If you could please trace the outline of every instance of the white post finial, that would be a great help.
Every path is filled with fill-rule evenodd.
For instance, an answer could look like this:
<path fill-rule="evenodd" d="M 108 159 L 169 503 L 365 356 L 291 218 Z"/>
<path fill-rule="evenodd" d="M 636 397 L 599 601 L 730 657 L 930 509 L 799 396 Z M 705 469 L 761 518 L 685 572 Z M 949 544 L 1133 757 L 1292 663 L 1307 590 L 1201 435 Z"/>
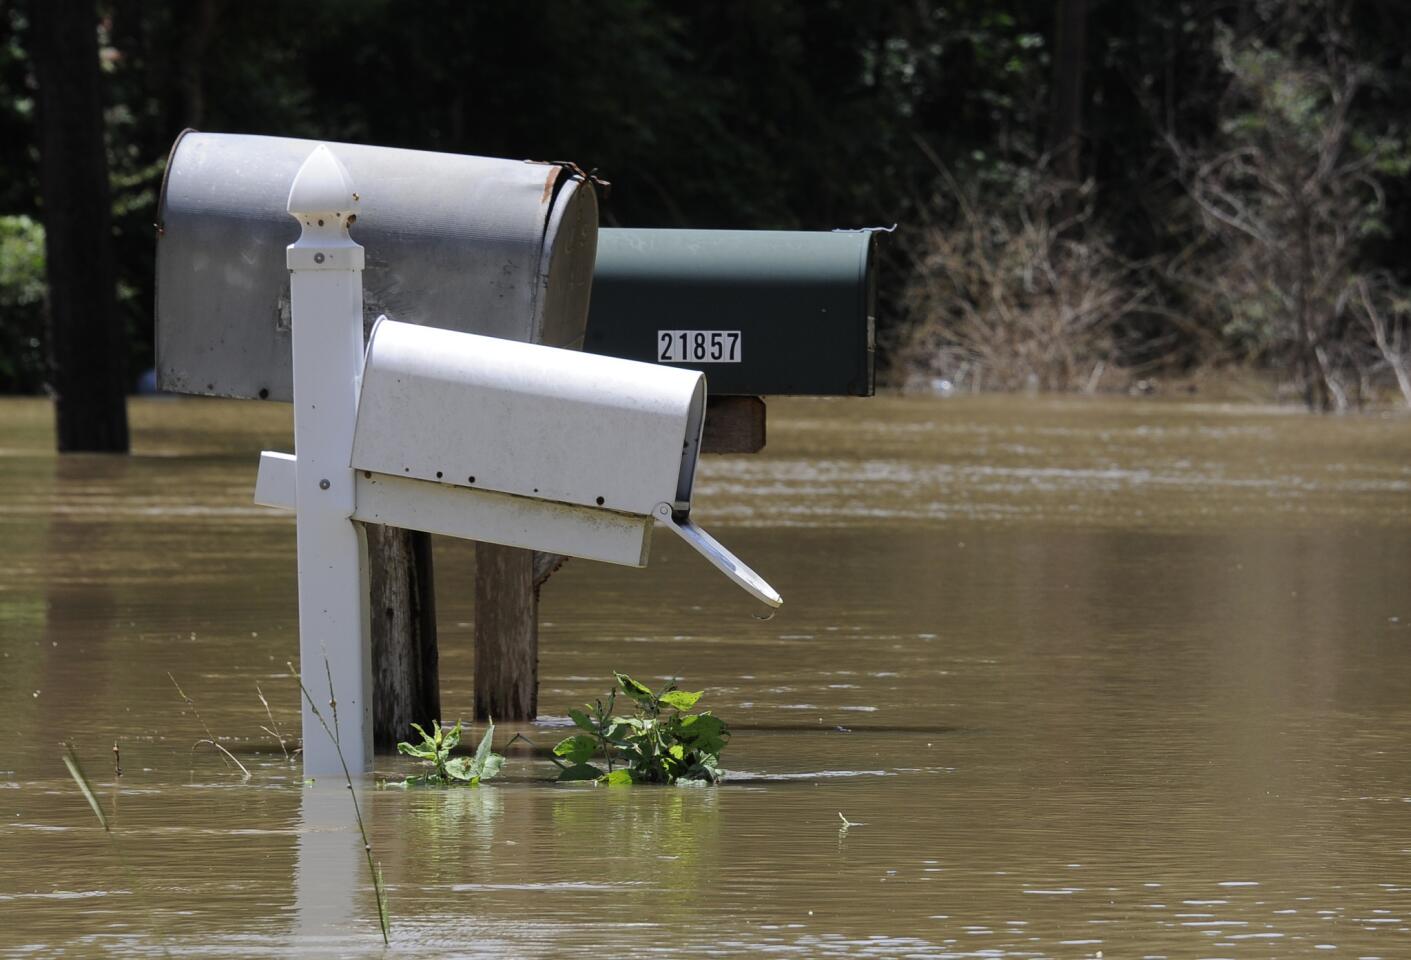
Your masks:
<path fill-rule="evenodd" d="M 347 227 L 355 221 L 358 197 L 347 169 L 326 145 L 312 151 L 293 180 L 287 210 L 303 224 L 300 239 L 287 248 L 291 301 L 300 656 L 301 678 L 331 726 L 335 722 L 329 702 L 335 702 L 341 749 L 350 773 L 366 773 L 372 763 L 371 664 L 365 533 L 351 518 L 355 508 L 354 476 L 350 462 L 363 350 L 362 248 L 350 238 Z M 342 772 L 338 753 L 307 702 L 303 702 L 303 763 L 307 775 L 318 776 Z"/>
<path fill-rule="evenodd" d="M 302 224 L 300 240 L 288 248 L 287 265 L 291 270 L 362 270 L 364 266 L 363 249 L 350 238 L 348 228 L 356 221 L 360 198 L 353 188 L 351 174 L 326 145 L 319 145 L 302 164 L 292 184 L 287 205 L 288 212 Z"/>
<path fill-rule="evenodd" d="M 352 188 L 352 178 L 344 165 L 326 145 L 320 144 L 306 159 L 298 171 L 291 187 L 287 208 L 290 214 L 296 217 L 314 214 L 334 214 L 354 212 L 359 198 Z"/>

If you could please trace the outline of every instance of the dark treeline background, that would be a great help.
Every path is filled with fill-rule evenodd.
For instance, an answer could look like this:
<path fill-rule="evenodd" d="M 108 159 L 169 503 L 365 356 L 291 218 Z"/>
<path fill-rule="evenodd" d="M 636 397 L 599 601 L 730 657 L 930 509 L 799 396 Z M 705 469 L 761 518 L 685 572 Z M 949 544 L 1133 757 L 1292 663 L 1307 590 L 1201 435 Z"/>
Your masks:
<path fill-rule="evenodd" d="M 307 137 L 519 158 L 572 160 L 613 182 L 603 221 L 613 225 L 812 229 L 900 223 L 887 246 L 879 333 L 887 376 L 934 389 L 1123 389 L 1155 377 L 1220 366 L 1265 370 L 1292 395 L 1322 409 L 1357 405 L 1398 390 L 1411 403 L 1406 367 L 1408 188 L 1404 124 L 1411 101 L 1411 22 L 1403 0 L 795 0 L 537 2 L 189 0 L 88 0 L 98 41 L 118 313 L 129 383 L 152 364 L 153 221 L 166 151 L 183 127 Z M 44 198 L 36 4 L 60 0 L 0 0 L 0 391 L 34 392 L 63 377 L 45 334 Z"/>

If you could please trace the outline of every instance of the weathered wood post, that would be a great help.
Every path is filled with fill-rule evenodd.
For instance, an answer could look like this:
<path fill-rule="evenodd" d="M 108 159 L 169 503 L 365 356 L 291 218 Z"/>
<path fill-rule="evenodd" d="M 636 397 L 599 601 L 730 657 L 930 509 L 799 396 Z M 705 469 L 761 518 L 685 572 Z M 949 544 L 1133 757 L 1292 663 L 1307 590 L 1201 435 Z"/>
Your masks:
<path fill-rule="evenodd" d="M 290 276 L 294 398 L 296 530 L 298 574 L 300 675 L 331 725 L 336 722 L 337 745 L 323 734 L 312 703 L 302 699 L 303 758 L 306 775 L 316 776 L 340 773 L 345 762 L 351 774 L 369 770 L 372 758 L 371 662 L 367 549 L 362 527 L 351 520 L 355 506 L 354 475 L 348 460 L 357 414 L 359 373 L 363 354 L 362 297 L 363 249 L 347 234 L 359 202 L 346 169 L 325 146 L 319 145 L 300 168 L 289 194 L 287 211 L 301 223 L 301 237 L 286 250 Z"/>
<path fill-rule="evenodd" d="M 474 713 L 477 720 L 531 721 L 537 716 L 538 659 L 538 592 L 534 585 L 534 551 L 480 542 L 475 551 L 474 595 Z"/>
<path fill-rule="evenodd" d="M 424 532 L 374 525 L 366 528 L 371 592 L 370 609 L 373 687 L 373 717 L 374 745 L 376 752 L 393 753 L 397 742 L 406 738 L 413 722 L 426 726 L 433 720 L 441 718 L 438 644 L 431 535 Z"/>
<path fill-rule="evenodd" d="M 474 602 L 475 680 L 474 711 L 477 722 L 493 718 L 503 720 L 533 720 L 537 714 L 540 589 L 569 558 L 558 554 L 479 544 L 476 551 L 475 592 Z"/>

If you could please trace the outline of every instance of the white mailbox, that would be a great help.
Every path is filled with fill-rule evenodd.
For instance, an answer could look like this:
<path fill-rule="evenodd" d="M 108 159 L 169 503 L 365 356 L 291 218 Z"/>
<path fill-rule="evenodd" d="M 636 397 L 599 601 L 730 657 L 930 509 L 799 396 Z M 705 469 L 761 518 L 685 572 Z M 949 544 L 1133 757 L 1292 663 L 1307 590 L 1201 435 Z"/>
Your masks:
<path fill-rule="evenodd" d="M 371 333 L 362 378 L 351 464 L 354 468 L 459 486 L 649 517 L 660 502 L 688 511 L 704 413 L 705 381 L 702 373 L 380 319 Z"/>

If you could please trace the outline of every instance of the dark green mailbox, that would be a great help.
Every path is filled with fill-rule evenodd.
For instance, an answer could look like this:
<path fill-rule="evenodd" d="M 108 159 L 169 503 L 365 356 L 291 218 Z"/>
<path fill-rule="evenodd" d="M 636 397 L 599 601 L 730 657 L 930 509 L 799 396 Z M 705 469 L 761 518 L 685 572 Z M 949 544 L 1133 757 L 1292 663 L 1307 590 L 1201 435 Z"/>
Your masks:
<path fill-rule="evenodd" d="M 826 395 L 870 396 L 874 393 L 875 231 L 802 232 L 600 229 L 584 351 L 705 371 L 711 396 Z"/>

